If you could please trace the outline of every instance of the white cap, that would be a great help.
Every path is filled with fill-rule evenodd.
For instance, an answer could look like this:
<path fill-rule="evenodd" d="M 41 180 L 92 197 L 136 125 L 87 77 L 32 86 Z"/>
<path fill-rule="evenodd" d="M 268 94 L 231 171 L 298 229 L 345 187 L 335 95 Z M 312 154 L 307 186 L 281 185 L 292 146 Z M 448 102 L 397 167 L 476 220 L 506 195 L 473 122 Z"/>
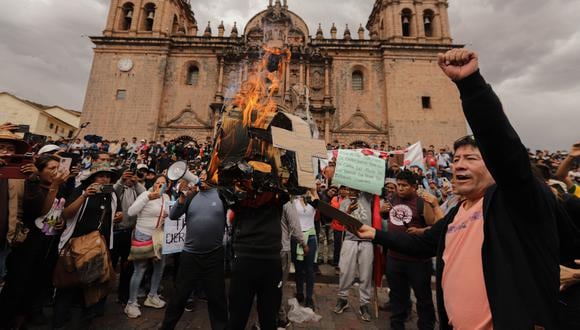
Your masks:
<path fill-rule="evenodd" d="M 53 153 L 60 150 L 60 147 L 56 145 L 52 144 L 51 144 L 43 146 L 38 152 L 38 155 Z"/>
<path fill-rule="evenodd" d="M 146 169 L 148 169 L 148 166 L 145 164 L 138 164 L 137 166 L 137 170 Z"/>

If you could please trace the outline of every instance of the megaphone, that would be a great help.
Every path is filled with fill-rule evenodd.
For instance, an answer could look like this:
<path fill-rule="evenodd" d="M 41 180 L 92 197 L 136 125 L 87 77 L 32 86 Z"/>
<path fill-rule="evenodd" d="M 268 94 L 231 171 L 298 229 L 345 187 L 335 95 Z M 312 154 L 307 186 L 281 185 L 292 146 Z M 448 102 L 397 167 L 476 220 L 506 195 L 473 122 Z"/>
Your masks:
<path fill-rule="evenodd" d="M 178 161 L 170 166 L 167 173 L 168 178 L 173 181 L 184 179 L 193 185 L 197 185 L 199 182 L 199 178 L 195 175 L 189 172 L 187 163 L 184 161 Z"/>

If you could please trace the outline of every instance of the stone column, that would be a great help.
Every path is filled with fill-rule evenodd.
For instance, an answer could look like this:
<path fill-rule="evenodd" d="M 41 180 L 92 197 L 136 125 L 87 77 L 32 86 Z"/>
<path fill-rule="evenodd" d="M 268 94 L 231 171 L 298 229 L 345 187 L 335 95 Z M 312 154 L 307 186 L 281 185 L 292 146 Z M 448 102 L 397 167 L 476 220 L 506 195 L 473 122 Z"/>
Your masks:
<path fill-rule="evenodd" d="M 331 105 L 330 84 L 330 64 L 328 60 L 325 60 L 325 70 L 324 72 L 325 76 L 324 97 L 324 104 L 325 106 L 329 106 Z"/>
<path fill-rule="evenodd" d="M 325 132 L 324 137 L 325 141 L 327 144 L 330 143 L 331 139 L 330 124 L 330 114 L 328 110 L 326 110 L 325 113 L 324 123 L 325 127 Z"/>
<path fill-rule="evenodd" d="M 219 58 L 219 67 L 218 86 L 217 92 L 215 98 L 215 102 L 220 103 L 218 102 L 223 102 L 223 90 L 224 66 L 224 62 L 223 58 Z"/>
<path fill-rule="evenodd" d="M 301 89 L 304 85 L 304 62 L 301 56 L 300 61 L 300 69 L 299 78 L 299 82 Z"/>

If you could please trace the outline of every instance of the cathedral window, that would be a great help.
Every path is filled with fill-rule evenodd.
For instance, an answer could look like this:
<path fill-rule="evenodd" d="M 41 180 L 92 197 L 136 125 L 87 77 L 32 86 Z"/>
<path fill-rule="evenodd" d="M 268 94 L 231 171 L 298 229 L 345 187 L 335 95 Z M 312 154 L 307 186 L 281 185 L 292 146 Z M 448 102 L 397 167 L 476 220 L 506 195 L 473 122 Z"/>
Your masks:
<path fill-rule="evenodd" d="M 116 99 L 119 100 L 125 100 L 126 98 L 127 91 L 125 90 L 119 89 L 118 91 L 117 89 Z"/>
<path fill-rule="evenodd" d="M 194 65 L 190 65 L 188 69 L 186 83 L 188 85 L 196 85 L 198 81 L 199 75 L 199 69 L 198 67 Z"/>
<path fill-rule="evenodd" d="M 149 3 L 144 6 L 144 30 L 147 31 L 152 31 L 153 29 L 154 22 L 155 16 L 155 11 L 156 9 L 154 4 L 153 3 Z"/>
<path fill-rule="evenodd" d="M 121 23 L 121 27 L 120 25 L 121 30 L 127 31 L 130 30 L 132 23 L 134 11 L 134 6 L 132 3 L 128 2 L 123 5 Z"/>
<path fill-rule="evenodd" d="M 404 37 L 410 37 L 411 35 L 411 28 L 412 14 L 411 10 L 406 8 L 402 11 L 401 15 L 402 31 Z"/>
<path fill-rule="evenodd" d="M 422 100 L 422 105 L 423 109 L 431 109 L 431 98 L 428 96 L 424 96 L 420 99 Z"/>
<path fill-rule="evenodd" d="M 355 91 L 362 91 L 364 88 L 364 79 L 363 74 L 361 71 L 357 70 L 352 73 L 352 89 Z"/>
<path fill-rule="evenodd" d="M 427 37 L 433 37 L 433 23 L 434 15 L 433 11 L 429 10 L 425 10 L 423 14 L 423 20 L 425 35 Z"/>

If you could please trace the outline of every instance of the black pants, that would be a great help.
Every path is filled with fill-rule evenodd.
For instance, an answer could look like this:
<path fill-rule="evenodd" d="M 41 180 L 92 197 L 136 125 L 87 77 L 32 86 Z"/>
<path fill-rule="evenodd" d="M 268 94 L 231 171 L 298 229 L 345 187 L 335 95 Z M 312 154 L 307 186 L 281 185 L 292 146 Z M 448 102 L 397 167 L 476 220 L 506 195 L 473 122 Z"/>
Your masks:
<path fill-rule="evenodd" d="M 431 260 L 417 261 L 408 261 L 395 258 L 389 256 L 387 260 L 387 279 L 390 290 L 389 296 L 392 310 L 391 319 L 391 329 L 398 330 L 405 329 L 405 321 L 407 317 L 408 304 L 410 295 L 410 288 L 412 287 L 416 297 L 417 303 L 418 322 L 417 326 L 419 330 L 434 329 L 435 317 L 431 286 L 431 276 L 433 271 Z"/>
<path fill-rule="evenodd" d="M 560 329 L 580 329 L 580 284 L 577 284 L 559 293 L 559 323 Z"/>
<path fill-rule="evenodd" d="M 57 329 L 64 328 L 70 320 L 72 306 L 81 306 L 83 321 L 90 323 L 95 316 L 104 314 L 104 310 L 106 302 L 106 297 L 104 298 L 94 305 L 90 306 L 86 306 L 84 303 L 84 294 L 82 288 L 69 288 L 65 289 L 57 289 L 56 291 L 53 315 L 53 328 Z"/>
<path fill-rule="evenodd" d="M 201 280 L 208 299 L 208 310 L 212 329 L 226 329 L 228 320 L 224 273 L 224 250 L 221 248 L 213 252 L 206 254 L 195 254 L 182 252 L 180 259 L 180 263 L 175 294 L 169 302 L 161 329 L 174 329 L 182 315 L 188 299 L 199 280 Z"/>
<path fill-rule="evenodd" d="M 334 241 L 333 258 L 333 264 L 336 268 L 339 264 L 340 256 L 340 252 L 342 245 L 343 240 L 344 240 L 345 233 L 346 232 L 342 231 L 333 230 Z"/>
<path fill-rule="evenodd" d="M 129 295 L 129 290 L 130 282 L 133 272 L 133 264 L 127 260 L 130 253 L 132 234 L 132 230 L 124 230 L 114 232 L 114 247 L 111 254 L 112 263 L 114 267 L 119 263 L 120 274 L 119 275 L 119 284 L 117 293 L 118 297 L 118 300 L 125 304 L 127 303 Z"/>
<path fill-rule="evenodd" d="M 277 329 L 277 315 L 280 307 L 281 293 L 282 268 L 280 259 L 258 259 L 242 257 L 236 257 L 234 260 L 230 288 L 230 330 L 244 330 L 253 304 L 254 297 L 257 296 L 257 308 L 261 330 L 273 330 Z"/>
<path fill-rule="evenodd" d="M 0 329 L 11 328 L 19 325 L 12 323 L 13 319 L 24 316 L 32 312 L 38 313 L 52 286 L 52 274 L 57 258 L 57 247 L 59 240 L 59 236 L 46 236 L 35 229 L 30 231 L 28 237 L 20 246 L 13 248 L 6 261 L 7 273 L 5 280 L 5 285 L 0 294 Z"/>

